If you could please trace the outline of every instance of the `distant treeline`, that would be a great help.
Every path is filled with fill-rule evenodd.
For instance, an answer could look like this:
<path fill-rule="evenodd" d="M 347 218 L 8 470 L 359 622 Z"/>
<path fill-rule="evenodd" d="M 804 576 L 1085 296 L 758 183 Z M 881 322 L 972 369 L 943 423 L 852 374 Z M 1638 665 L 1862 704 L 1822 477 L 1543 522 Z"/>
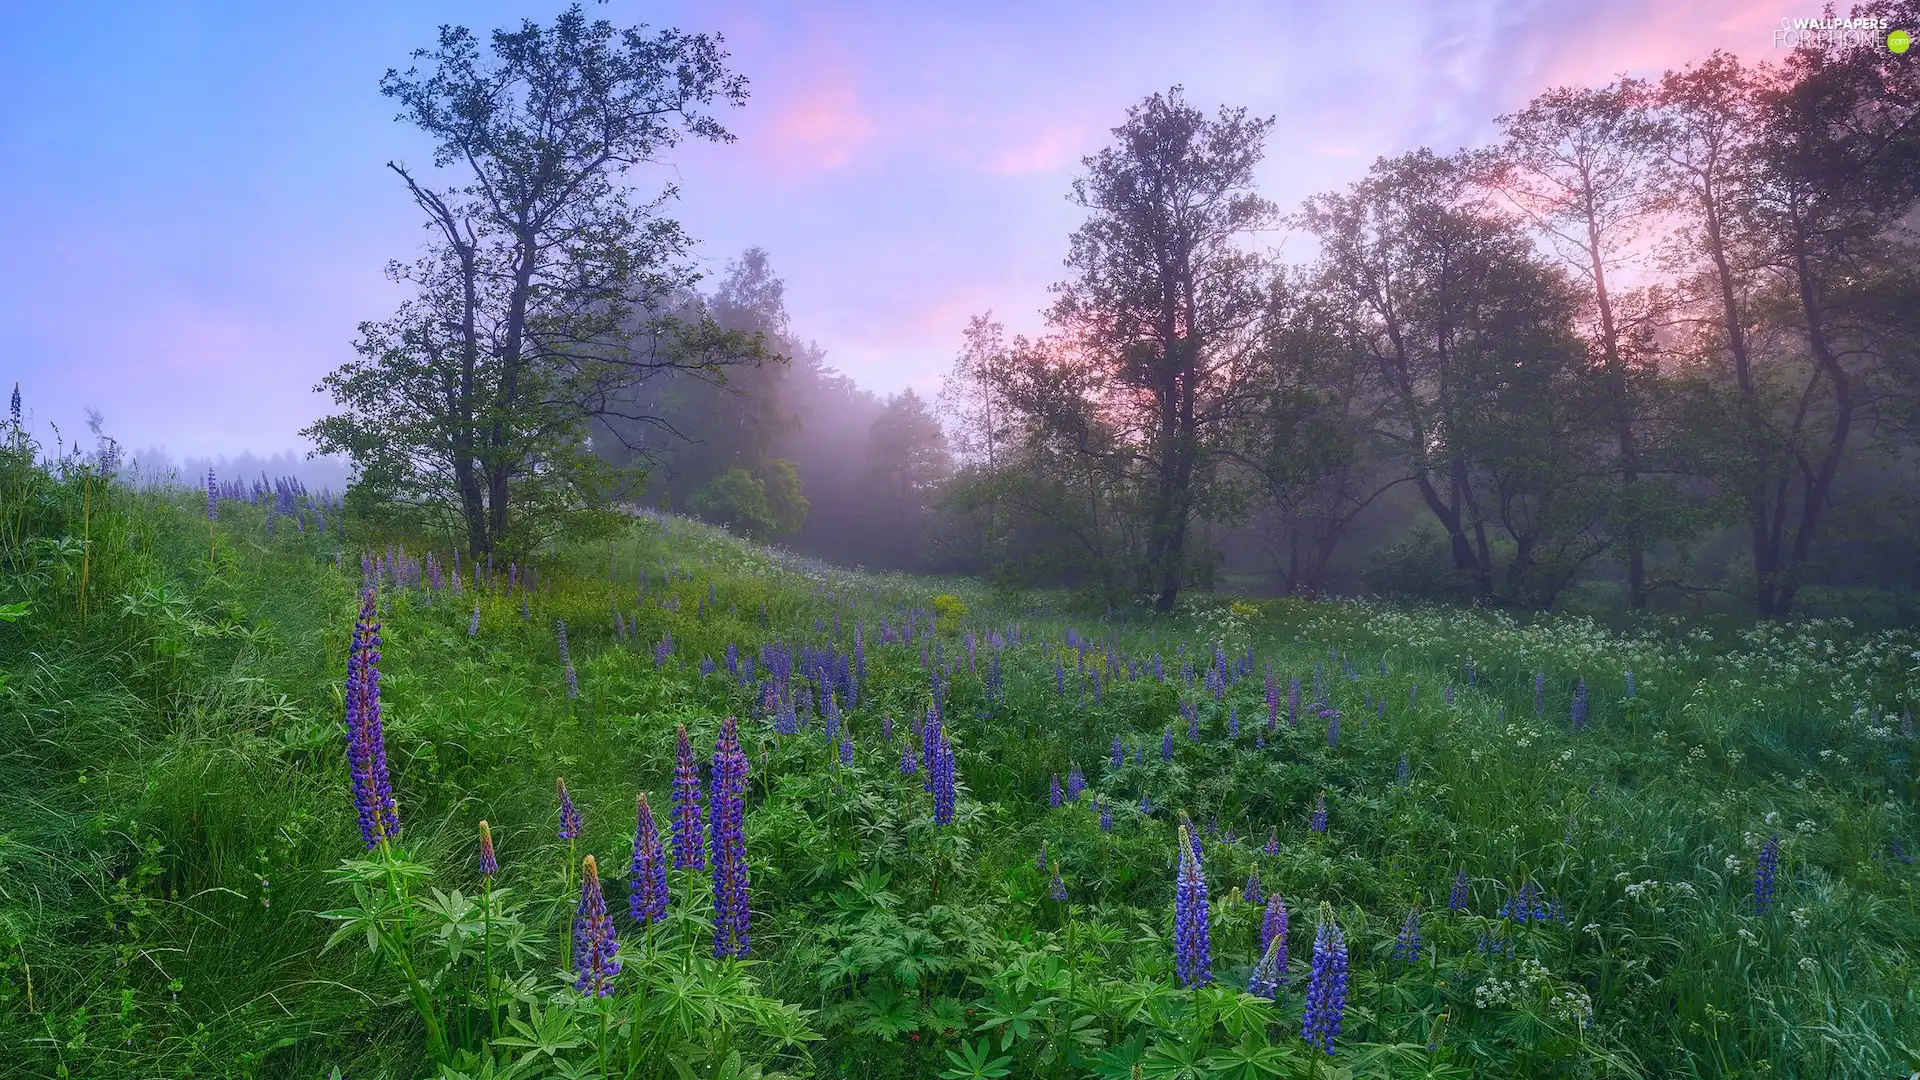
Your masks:
<path fill-rule="evenodd" d="M 663 189 L 649 198 L 620 177 L 687 139 L 729 141 L 720 116 L 748 99 L 716 37 L 616 28 L 574 6 L 553 22 L 479 37 L 456 26 L 380 87 L 435 146 L 440 174 L 389 164 L 434 237 L 427 254 L 391 270 L 413 293 L 389 318 L 361 325 L 358 358 L 322 381 L 340 408 L 306 433 L 355 464 L 348 514 L 456 537 L 476 557 L 613 534 L 624 506 L 661 503 L 840 562 L 961 571 L 1171 609 L 1182 590 L 1223 580 L 1309 595 L 1363 589 L 1524 608 L 1731 605 L 1771 618 L 1871 595 L 1895 619 L 1920 587 L 1920 246 L 1920 64 L 1880 42 L 1801 47 L 1759 66 L 1720 53 L 1656 79 L 1551 89 L 1502 118 L 1494 145 L 1444 155 L 1425 148 L 1376 161 L 1363 178 L 1284 213 L 1254 187 L 1274 122 L 1231 107 L 1208 116 L 1176 88 L 1138 103 L 1070 187 L 1086 221 L 1071 234 L 1042 334 L 1012 337 L 987 313 L 965 326 L 957 362 L 936 400 L 862 392 L 787 322 L 781 282 L 758 249 L 706 286 Z M 1920 26 L 1920 0 L 1876 1 L 1853 15 Z M 1267 245 L 1281 233 L 1310 241 L 1311 262 L 1283 264 Z"/>
<path fill-rule="evenodd" d="M 1363 179 L 1284 214 L 1253 188 L 1271 123 L 1231 108 L 1208 117 L 1174 89 L 1138 104 L 1071 189 L 1089 217 L 1068 240 L 1068 268 L 1039 337 L 1009 337 L 989 313 L 971 320 L 944 392 L 932 403 L 909 391 L 884 400 L 855 387 L 791 330 L 765 252 L 748 250 L 702 305 L 722 327 L 761 334 L 788 362 L 732 373 L 724 384 L 681 376 L 646 386 L 648 422 L 616 430 L 654 464 L 645 496 L 842 563 L 972 572 L 1172 605 L 1181 589 L 1220 582 L 1307 595 L 1368 590 L 1530 607 L 1738 606 L 1765 616 L 1874 598 L 1888 615 L 1911 618 L 1920 580 L 1920 304 L 1920 67 L 1882 47 L 1799 51 L 1778 65 L 1748 65 L 1722 53 L 1658 79 L 1549 90 L 1500 122 L 1497 145 L 1445 155 L 1422 149 L 1376 162 Z M 1314 261 L 1285 266 L 1255 242 L 1277 228 L 1311 237 Z"/>

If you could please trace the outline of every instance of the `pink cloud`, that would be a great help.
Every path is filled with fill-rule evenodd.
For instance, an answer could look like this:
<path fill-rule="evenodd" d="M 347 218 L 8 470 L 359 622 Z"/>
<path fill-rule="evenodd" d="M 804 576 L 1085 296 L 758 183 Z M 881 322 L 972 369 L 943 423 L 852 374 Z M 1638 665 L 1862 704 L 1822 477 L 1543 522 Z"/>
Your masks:
<path fill-rule="evenodd" d="M 857 151 L 872 139 L 878 126 L 872 114 L 861 107 L 852 83 L 837 81 L 810 86 L 792 98 L 771 121 L 768 132 L 774 154 L 773 164 L 808 171 L 827 171 L 846 165 Z"/>
<path fill-rule="evenodd" d="M 1020 175 L 1055 172 L 1076 162 L 1088 146 L 1091 133 L 1084 124 L 1052 125 L 1031 133 L 1019 140 L 998 148 L 989 157 L 984 167 L 987 173 L 998 175 Z"/>

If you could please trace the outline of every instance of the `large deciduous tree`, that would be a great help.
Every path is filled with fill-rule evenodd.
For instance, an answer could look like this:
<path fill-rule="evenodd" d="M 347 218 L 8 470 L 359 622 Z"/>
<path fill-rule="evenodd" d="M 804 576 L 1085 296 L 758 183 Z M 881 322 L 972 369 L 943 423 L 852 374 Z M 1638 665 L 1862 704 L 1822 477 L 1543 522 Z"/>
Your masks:
<path fill-rule="evenodd" d="M 1253 173 L 1272 122 L 1225 107 L 1210 120 L 1175 88 L 1131 108 L 1125 123 L 1114 129 L 1115 144 L 1082 161 L 1087 173 L 1074 182 L 1071 199 L 1092 213 L 1071 237 L 1067 264 L 1075 275 L 1058 286 L 1051 322 L 1075 350 L 1100 369 L 1099 419 L 1117 426 L 1137 457 L 1146 546 L 1135 578 L 1160 611 L 1171 609 L 1190 569 L 1189 536 L 1196 519 L 1225 509 L 1218 483 L 1219 437 L 1246 398 L 1245 370 L 1262 305 L 1266 257 L 1248 246 L 1250 236 L 1275 223 L 1275 207 L 1253 190 Z"/>
<path fill-rule="evenodd" d="M 413 54 L 424 66 L 385 73 L 380 88 L 434 144 L 432 170 L 389 164 L 427 220 L 431 241 L 427 255 L 390 271 L 416 292 L 390 319 L 362 325 L 357 358 L 321 382 L 343 409 L 308 428 L 320 452 L 343 452 L 354 460 L 361 504 L 389 504 L 463 537 L 472 553 L 531 546 L 559 528 L 606 521 L 608 507 L 634 477 L 608 467 L 590 452 L 590 421 L 599 416 L 646 422 L 622 391 L 667 370 L 719 379 L 730 366 L 759 363 L 765 352 L 754 336 L 724 331 L 702 312 L 678 303 L 695 279 L 685 234 L 661 209 L 677 194 L 671 184 L 639 199 L 621 178 L 688 138 L 729 140 L 710 107 L 745 103 L 745 80 L 727 70 L 719 38 L 589 21 L 576 4 L 545 28 L 528 21 L 483 42 L 465 27 L 442 27 L 436 48 Z"/>

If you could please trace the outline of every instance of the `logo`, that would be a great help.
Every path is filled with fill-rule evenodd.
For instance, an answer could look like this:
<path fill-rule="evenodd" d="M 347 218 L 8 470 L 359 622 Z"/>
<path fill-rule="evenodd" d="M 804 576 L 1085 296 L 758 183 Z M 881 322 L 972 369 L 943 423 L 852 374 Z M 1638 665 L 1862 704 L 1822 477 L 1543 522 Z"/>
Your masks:
<path fill-rule="evenodd" d="M 1801 47 L 1834 49 L 1884 44 L 1892 53 L 1906 53 L 1913 39 L 1906 29 L 1893 29 L 1889 19 L 1882 17 L 1862 17 L 1852 18 L 1827 16 L 1815 18 L 1781 18 L 1779 27 L 1772 34 L 1774 47 L 1791 49 Z"/>

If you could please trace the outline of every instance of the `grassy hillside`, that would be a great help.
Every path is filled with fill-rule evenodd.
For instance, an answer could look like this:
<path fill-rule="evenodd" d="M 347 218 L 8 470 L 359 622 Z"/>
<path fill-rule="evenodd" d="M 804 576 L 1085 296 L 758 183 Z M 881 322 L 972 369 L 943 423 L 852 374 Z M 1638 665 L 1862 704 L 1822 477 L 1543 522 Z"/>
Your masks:
<path fill-rule="evenodd" d="M 1751 629 L 1654 621 L 1627 635 L 1568 618 L 1523 625 L 1498 614 L 1198 599 L 1176 618 L 1119 620 L 945 582 L 851 574 L 771 554 L 679 518 L 641 518 L 616 542 L 557 551 L 526 568 L 429 567 L 380 538 L 352 537 L 229 499 L 210 523 L 202 496 L 136 494 L 78 472 L 50 475 L 13 456 L 0 483 L 0 1075 L 83 1077 L 772 1076 L 864 1077 L 1885 1076 L 1920 1068 L 1920 898 L 1911 709 L 1920 698 L 1920 634 L 1858 632 L 1838 621 Z M 668 917 L 644 929 L 628 915 L 636 792 L 647 792 L 662 835 L 670 830 L 678 724 L 705 766 L 725 716 L 739 718 L 752 929 L 747 959 L 714 959 L 709 875 L 673 869 Z M 363 585 L 377 575 L 383 735 L 402 827 L 400 842 L 369 853 L 357 824 L 342 723 L 347 656 Z M 597 859 L 622 963 L 609 997 L 583 997 L 566 968 L 585 855 Z M 1211 984 L 1189 988 L 1201 958 L 1176 964 L 1176 829 L 1194 822 Z M 1301 1040 L 1303 1006 L 1336 964 L 1314 941 L 1323 909 L 1344 933 L 1349 982 L 1332 1058 Z M 918 730 L 934 700 L 954 752 L 954 819 L 937 824 Z M 1271 911 L 1291 916 L 1272 1001 L 1246 993 Z M 500 867 L 483 904 L 476 828 L 489 821 Z M 584 821 L 578 838 L 558 839 L 557 777 Z M 1758 912 L 1755 867 L 1777 834 L 1777 868 Z"/>

